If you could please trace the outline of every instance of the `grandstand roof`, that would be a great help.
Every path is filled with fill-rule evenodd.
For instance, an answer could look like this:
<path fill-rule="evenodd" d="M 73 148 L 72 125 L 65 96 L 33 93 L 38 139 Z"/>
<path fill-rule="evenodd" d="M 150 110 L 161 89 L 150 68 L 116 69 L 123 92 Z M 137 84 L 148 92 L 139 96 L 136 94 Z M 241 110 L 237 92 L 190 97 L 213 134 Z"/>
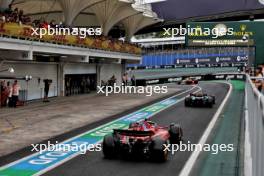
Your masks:
<path fill-rule="evenodd" d="M 209 20 L 222 19 L 228 17 L 232 17 L 234 21 L 234 16 L 248 16 L 256 14 L 264 14 L 264 5 L 260 3 L 262 0 L 180 0 L 0 0 L 0 8 L 6 7 L 12 2 L 16 8 L 23 9 L 25 13 L 35 19 L 45 18 L 48 21 L 54 20 L 58 22 L 63 21 L 68 25 L 81 26 L 101 26 L 105 35 L 115 26 L 126 30 L 126 37 L 130 37 L 137 32 L 143 29 L 147 29 L 147 33 L 154 29 L 153 27 L 160 28 L 164 26 L 182 23 L 192 20 Z M 150 28 L 146 28 L 147 26 L 151 26 Z M 158 24 L 154 26 L 152 26 L 153 24 Z"/>
<path fill-rule="evenodd" d="M 257 0 L 168 0 L 165 2 L 158 3 L 152 5 L 153 9 L 158 15 L 166 20 L 177 20 L 186 19 L 194 17 L 210 16 L 215 15 L 232 12 L 241 11 L 260 9 L 264 9 L 264 5 L 259 2 L 261 1 Z"/>
<path fill-rule="evenodd" d="M 149 27 L 145 28 L 145 29 L 142 33 L 150 32 L 154 30 L 159 30 L 163 27 L 169 27 L 184 23 L 187 21 L 232 21 L 254 19 L 264 19 L 264 0 L 168 0 L 165 2 L 163 2 L 152 4 L 152 10 L 157 13 L 158 17 L 164 19 L 164 22 L 157 25 L 153 25 Z"/>
<path fill-rule="evenodd" d="M 156 23 L 160 21 L 157 17 L 156 13 L 153 12 L 150 3 L 145 3 L 140 0 L 0 0 L 0 8 L 7 8 L 8 4 L 12 3 L 14 8 L 22 9 L 25 15 L 29 15 L 33 20 L 42 18 L 48 21 L 54 20 L 58 23 L 63 21 L 66 25 L 73 26 L 102 26 L 104 35 L 108 35 L 109 31 L 115 26 L 121 26 L 125 29 L 130 30 L 126 32 L 127 37 L 131 37 L 134 33 L 143 28 L 149 25 Z M 137 24 L 137 27 L 133 27 L 134 24 Z"/>

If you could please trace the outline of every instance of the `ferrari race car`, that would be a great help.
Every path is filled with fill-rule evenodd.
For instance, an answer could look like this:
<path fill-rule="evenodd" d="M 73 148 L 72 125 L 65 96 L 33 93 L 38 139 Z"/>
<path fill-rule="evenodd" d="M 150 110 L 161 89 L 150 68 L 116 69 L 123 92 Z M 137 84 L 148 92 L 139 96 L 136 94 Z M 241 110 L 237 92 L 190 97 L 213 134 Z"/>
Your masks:
<path fill-rule="evenodd" d="M 191 85 L 198 84 L 198 80 L 194 78 L 187 78 L 178 82 L 179 85 Z"/>
<path fill-rule="evenodd" d="M 215 103 L 215 96 L 211 96 L 203 93 L 198 93 L 194 94 L 190 94 L 190 96 L 185 98 L 185 106 L 188 107 L 213 107 L 213 106 Z"/>
<path fill-rule="evenodd" d="M 180 125 L 172 124 L 168 127 L 162 127 L 151 121 L 146 120 L 142 122 L 132 123 L 130 124 L 128 129 L 124 130 L 125 129 L 114 129 L 112 134 L 109 134 L 104 137 L 102 145 L 103 149 L 103 153 L 105 158 L 112 159 L 117 157 L 138 158 L 150 159 L 150 160 L 162 162 L 167 160 L 168 152 L 165 148 L 164 144 L 174 143 L 179 143 L 182 139 L 183 134 L 182 129 Z"/>

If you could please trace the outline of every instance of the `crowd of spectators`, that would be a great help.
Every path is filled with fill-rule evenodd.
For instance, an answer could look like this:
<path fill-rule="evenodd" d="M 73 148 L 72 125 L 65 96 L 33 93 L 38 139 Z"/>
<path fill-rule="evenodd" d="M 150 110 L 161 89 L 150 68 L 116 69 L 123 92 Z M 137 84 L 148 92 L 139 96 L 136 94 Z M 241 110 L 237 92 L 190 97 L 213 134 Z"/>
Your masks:
<path fill-rule="evenodd" d="M 0 9 L 0 22 L 5 23 L 17 23 L 21 25 L 27 25 L 31 26 L 35 28 L 48 28 L 49 25 L 52 28 L 66 28 L 72 29 L 71 26 L 68 26 L 66 25 L 62 22 L 56 22 L 55 20 L 51 20 L 49 23 L 45 18 L 41 17 L 40 19 L 35 19 L 32 21 L 30 17 L 26 15 L 24 15 L 24 11 L 20 9 L 16 8 L 14 10 L 12 5 L 11 3 L 7 9 Z M 114 44 L 118 44 L 125 48 L 124 46 L 130 46 L 131 44 L 127 42 L 118 40 L 119 39 L 114 39 L 108 36 L 107 37 L 102 35 L 100 36 L 94 36 L 94 38 L 99 44 L 98 48 L 102 47 L 101 44 L 104 41 L 108 41 L 110 45 L 109 47 L 103 48 L 104 49 L 109 49 L 113 48 Z M 97 46 L 94 47 L 97 48 Z"/>
<path fill-rule="evenodd" d="M 1 11 L 0 12 L 0 22 L 12 22 L 22 24 L 30 24 L 31 22 L 31 20 L 29 16 L 25 16 L 23 10 L 18 10 L 20 9 L 16 8 L 13 10 L 12 5 L 11 3 L 8 8 Z"/>
<path fill-rule="evenodd" d="M 9 22 L 21 24 L 30 25 L 34 27 L 45 28 L 49 25 L 52 27 L 62 27 L 62 22 L 61 22 L 58 24 L 55 23 L 55 20 L 50 20 L 52 21 L 48 22 L 43 18 L 41 18 L 37 20 L 32 21 L 30 17 L 25 15 L 24 16 L 24 11 L 17 8 L 14 9 L 14 11 L 11 3 L 7 9 L 0 10 L 0 22 Z"/>
<path fill-rule="evenodd" d="M 259 65 L 261 66 L 258 66 L 255 70 L 253 77 L 254 77 L 253 81 L 257 89 L 262 93 L 264 93 L 264 65 Z"/>

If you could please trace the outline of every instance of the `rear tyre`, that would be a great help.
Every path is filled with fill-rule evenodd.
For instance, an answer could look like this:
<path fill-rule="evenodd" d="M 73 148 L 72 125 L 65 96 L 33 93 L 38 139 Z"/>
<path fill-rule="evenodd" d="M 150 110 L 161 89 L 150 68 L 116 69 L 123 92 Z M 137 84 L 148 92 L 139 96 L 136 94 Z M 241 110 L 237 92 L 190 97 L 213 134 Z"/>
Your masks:
<path fill-rule="evenodd" d="M 212 97 L 213 104 L 215 104 L 215 96 Z"/>
<path fill-rule="evenodd" d="M 185 100 L 185 105 L 186 107 L 190 107 L 190 100 L 191 99 L 187 98 Z"/>
<path fill-rule="evenodd" d="M 157 138 L 153 140 L 150 148 L 150 157 L 152 161 L 159 162 L 163 162 L 167 161 L 168 157 L 168 150 L 165 150 L 165 145 L 169 144 L 168 143 L 167 141 L 159 138 Z"/>
<path fill-rule="evenodd" d="M 212 100 L 208 102 L 208 106 L 209 108 L 213 108 L 213 104 L 214 106 L 213 98 Z"/>
<path fill-rule="evenodd" d="M 170 137 L 170 143 L 173 144 L 179 144 L 180 142 L 181 141 L 182 141 L 183 132 L 181 127 L 180 126 L 180 125 L 171 124 L 169 129 Z"/>
<path fill-rule="evenodd" d="M 106 135 L 103 140 L 103 146 L 102 144 L 103 149 L 103 153 L 105 158 L 109 159 L 113 159 L 116 155 L 116 150 L 115 145 L 114 138 L 112 134 L 108 134 L 110 135 Z"/>

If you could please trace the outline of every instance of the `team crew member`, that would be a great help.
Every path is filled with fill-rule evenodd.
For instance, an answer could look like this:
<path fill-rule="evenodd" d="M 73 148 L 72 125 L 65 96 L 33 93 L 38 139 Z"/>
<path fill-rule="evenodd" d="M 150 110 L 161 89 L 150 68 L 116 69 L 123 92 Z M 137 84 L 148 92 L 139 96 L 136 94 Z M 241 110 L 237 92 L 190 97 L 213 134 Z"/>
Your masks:
<path fill-rule="evenodd" d="M 12 88 L 12 107 L 16 108 L 19 95 L 20 87 L 20 85 L 19 85 L 17 80 L 15 80 Z"/>
<path fill-rule="evenodd" d="M 50 86 L 52 82 L 52 80 L 46 79 L 44 81 L 44 98 L 43 102 L 49 102 L 48 98 L 49 90 Z"/>
<path fill-rule="evenodd" d="M 124 73 L 122 77 L 122 82 L 124 86 L 127 86 L 128 82 L 128 74 L 126 73 Z"/>
<path fill-rule="evenodd" d="M 12 98 L 13 88 L 10 83 L 11 82 L 7 82 L 7 86 L 8 96 L 7 103 L 8 107 L 12 107 Z"/>

